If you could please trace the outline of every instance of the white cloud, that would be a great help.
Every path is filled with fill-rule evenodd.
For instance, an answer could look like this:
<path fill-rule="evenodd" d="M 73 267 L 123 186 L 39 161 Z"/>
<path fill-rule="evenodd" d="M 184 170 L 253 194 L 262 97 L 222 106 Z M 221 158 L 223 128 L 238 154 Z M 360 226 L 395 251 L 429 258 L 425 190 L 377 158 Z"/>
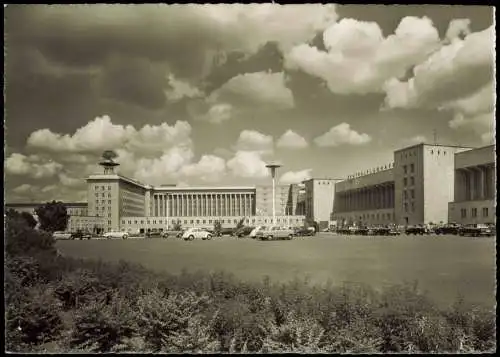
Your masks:
<path fill-rule="evenodd" d="M 272 150 L 273 146 L 273 137 L 269 135 L 266 135 L 254 130 L 243 130 L 240 134 L 235 147 L 236 150 L 247 151 L 265 151 Z"/>
<path fill-rule="evenodd" d="M 400 78 L 405 75 L 406 71 L 426 58 L 440 44 L 439 35 L 429 18 L 404 17 L 393 34 L 384 38 L 382 31 L 377 23 L 360 21 L 353 19 L 345 18 L 326 29 L 323 34 L 323 39 L 327 52 L 321 51 L 316 48 L 306 44 L 299 45 L 291 49 L 285 56 L 285 67 L 291 69 L 300 69 L 311 75 L 324 79 L 332 92 L 340 94 L 383 92 L 384 83 L 391 78 Z"/>
<path fill-rule="evenodd" d="M 320 4 L 294 5 L 281 5 L 268 3 L 266 4 L 227 4 L 194 6 L 191 10 L 200 16 L 200 20 L 208 23 L 213 33 L 220 35 L 219 41 L 223 42 L 226 48 L 254 52 L 262 45 L 270 41 L 276 41 L 284 50 L 295 44 L 306 42 L 314 37 L 318 31 L 321 31 L 338 18 L 333 4 L 324 5 Z"/>
<path fill-rule="evenodd" d="M 290 89 L 285 86 L 285 80 L 283 72 L 276 73 L 260 72 L 248 73 L 238 75 L 232 78 L 215 91 L 209 98 L 209 102 L 214 102 L 225 101 L 233 103 L 256 105 L 265 105 L 275 109 L 288 109 L 294 107 L 294 102 L 293 95 Z"/>
<path fill-rule="evenodd" d="M 313 140 L 319 147 L 338 146 L 343 144 L 356 145 L 363 145 L 368 143 L 371 141 L 371 137 L 368 134 L 364 133 L 361 134 L 350 128 L 350 125 L 346 123 L 342 123 L 338 125 L 333 127 L 329 131 Z"/>
<path fill-rule="evenodd" d="M 188 165 L 182 168 L 182 174 L 188 176 L 195 176 L 200 178 L 206 181 L 215 181 L 221 178 L 225 174 L 226 166 L 225 160 L 217 156 L 211 155 L 203 155 L 199 161 L 199 162 Z"/>
<path fill-rule="evenodd" d="M 251 151 L 237 151 L 234 157 L 227 162 L 227 166 L 231 171 L 233 175 L 237 177 L 254 178 L 263 178 L 268 176 L 268 170 L 266 167 L 266 163 L 259 152 Z"/>
<path fill-rule="evenodd" d="M 450 22 L 450 23 L 446 33 L 446 38 L 449 42 L 453 42 L 455 39 L 463 37 L 468 35 L 471 33 L 470 26 L 471 22 L 470 19 L 455 19 L 451 21 Z"/>
<path fill-rule="evenodd" d="M 106 115 L 105 116 L 96 118 L 83 127 L 78 129 L 73 135 L 53 133 L 48 129 L 42 129 L 34 132 L 29 136 L 27 141 L 28 147 L 54 152 L 79 153 L 99 153 L 105 150 L 124 148 L 131 151 L 139 151 L 144 154 L 153 154 L 161 152 L 167 147 L 179 144 L 190 145 L 190 140 L 191 128 L 190 124 L 184 121 L 177 121 L 172 127 L 165 123 L 158 125 L 146 125 L 139 130 L 130 125 L 126 126 L 112 123 L 110 117 Z"/>
<path fill-rule="evenodd" d="M 13 175 L 23 175 L 37 179 L 49 178 L 54 176 L 62 169 L 62 165 L 54 161 L 44 162 L 40 162 L 40 158 L 33 155 L 29 157 L 18 153 L 13 153 L 5 160 L 5 168 L 7 173 Z"/>
<path fill-rule="evenodd" d="M 277 147 L 286 148 L 296 149 L 300 149 L 308 147 L 308 143 L 307 143 L 306 139 L 301 136 L 293 131 L 289 129 L 277 140 Z"/>
<path fill-rule="evenodd" d="M 233 106 L 231 104 L 223 103 L 219 103 L 221 104 L 216 104 L 211 106 L 207 114 L 206 119 L 209 123 L 210 122 L 214 124 L 219 124 L 230 119 L 232 115 L 233 110 Z"/>
<path fill-rule="evenodd" d="M 494 58 L 493 43 L 493 26 L 483 31 L 469 34 L 464 40 L 456 38 L 448 45 L 443 46 L 425 61 L 414 68 L 414 76 L 405 82 L 401 82 L 396 79 L 392 79 L 386 83 L 385 89 L 386 93 L 386 105 L 390 108 L 404 108 L 421 107 L 438 108 L 444 103 L 465 97 L 477 91 L 492 80 Z"/>
<path fill-rule="evenodd" d="M 60 173 L 59 175 L 59 179 L 62 185 L 64 186 L 73 187 L 80 186 L 84 186 L 85 182 L 83 178 L 73 178 L 64 173 Z"/>
<path fill-rule="evenodd" d="M 190 98 L 199 97 L 203 95 L 203 94 L 199 89 L 184 81 L 176 79 L 173 74 L 168 74 L 168 81 L 170 88 L 165 91 L 165 95 L 169 101 L 174 102 L 181 100 L 183 98 Z"/>
<path fill-rule="evenodd" d="M 285 184 L 296 184 L 311 178 L 311 175 L 312 169 L 306 169 L 304 170 L 299 171 L 293 172 L 295 171 L 289 171 L 283 174 L 280 179 L 280 183 Z"/>
<path fill-rule="evenodd" d="M 18 186 L 12 190 L 13 192 L 18 193 L 24 194 L 27 193 L 32 192 L 33 188 L 30 184 L 23 184 L 19 186 Z"/>

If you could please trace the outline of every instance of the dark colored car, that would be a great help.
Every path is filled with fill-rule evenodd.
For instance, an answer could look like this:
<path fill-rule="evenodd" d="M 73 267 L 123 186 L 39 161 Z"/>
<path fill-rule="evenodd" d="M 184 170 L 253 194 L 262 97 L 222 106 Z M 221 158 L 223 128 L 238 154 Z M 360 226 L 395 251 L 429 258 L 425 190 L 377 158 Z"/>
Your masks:
<path fill-rule="evenodd" d="M 214 236 L 221 237 L 225 235 L 233 236 L 233 234 L 235 230 L 234 228 L 222 228 L 219 230 L 214 232 Z"/>
<path fill-rule="evenodd" d="M 314 236 L 314 232 L 311 230 L 305 227 L 299 227 L 301 228 L 296 228 L 294 231 L 295 236 Z"/>
<path fill-rule="evenodd" d="M 435 234 L 441 235 L 448 234 L 456 235 L 459 233 L 460 225 L 459 225 L 455 223 L 450 223 L 440 226 L 436 227 L 434 230 Z"/>
<path fill-rule="evenodd" d="M 250 227 L 247 226 L 240 228 L 233 231 L 233 236 L 240 238 L 243 237 L 247 236 L 252 232 L 255 227 Z"/>
<path fill-rule="evenodd" d="M 485 224 L 468 224 L 460 228 L 459 233 L 460 236 L 471 236 L 475 237 L 482 236 L 493 236 L 494 234 L 490 226 L 489 226 Z"/>
<path fill-rule="evenodd" d="M 147 232 L 145 235 L 146 238 L 165 238 L 169 235 L 168 234 L 167 232 L 157 231 L 149 231 L 151 232 Z"/>
<path fill-rule="evenodd" d="M 78 231 L 71 234 L 71 239 L 81 239 L 79 240 L 86 239 L 91 239 L 92 237 L 93 236 L 89 233 L 81 231 Z"/>
<path fill-rule="evenodd" d="M 426 227 L 422 225 L 418 225 L 414 226 L 410 226 L 406 227 L 405 232 L 407 235 L 411 234 L 416 235 L 420 235 L 429 234 L 429 229 Z"/>

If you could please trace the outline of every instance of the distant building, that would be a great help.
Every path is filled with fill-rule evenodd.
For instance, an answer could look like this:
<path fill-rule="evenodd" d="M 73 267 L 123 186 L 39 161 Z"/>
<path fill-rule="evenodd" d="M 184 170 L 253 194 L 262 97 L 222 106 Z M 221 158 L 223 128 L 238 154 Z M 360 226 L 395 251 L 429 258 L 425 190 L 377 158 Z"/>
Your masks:
<path fill-rule="evenodd" d="M 67 209 L 67 212 L 69 216 L 68 223 L 66 231 L 73 232 L 80 230 L 98 233 L 102 231 L 104 227 L 104 223 L 102 218 L 96 217 L 88 214 L 87 202 L 63 202 Z M 33 216 L 38 222 L 38 218 L 35 211 L 39 206 L 44 205 L 44 203 L 7 203 L 5 206 L 6 209 L 13 209 L 19 212 L 27 212 L 33 215 Z"/>
<path fill-rule="evenodd" d="M 472 150 L 467 147 L 438 145 L 422 144 L 416 145 L 394 151 L 394 163 L 351 176 L 345 181 L 337 183 L 335 189 L 334 211 L 331 217 L 342 225 L 384 225 L 388 224 L 409 225 L 445 222 L 448 220 L 448 204 L 453 198 L 454 188 L 455 154 Z"/>
<path fill-rule="evenodd" d="M 320 229 L 329 227 L 330 218 L 333 207 L 335 195 L 335 186 L 337 182 L 343 181 L 339 179 L 321 178 L 312 178 L 303 182 L 305 190 L 304 204 L 306 221 L 310 224 L 314 222 L 318 225 Z"/>
<path fill-rule="evenodd" d="M 476 223 L 493 223 L 496 221 L 495 202 L 496 177 L 495 156 L 495 147 L 493 145 L 458 153 L 454 155 L 454 198 L 449 204 L 448 215 L 449 213 L 449 221 L 463 224 Z"/>

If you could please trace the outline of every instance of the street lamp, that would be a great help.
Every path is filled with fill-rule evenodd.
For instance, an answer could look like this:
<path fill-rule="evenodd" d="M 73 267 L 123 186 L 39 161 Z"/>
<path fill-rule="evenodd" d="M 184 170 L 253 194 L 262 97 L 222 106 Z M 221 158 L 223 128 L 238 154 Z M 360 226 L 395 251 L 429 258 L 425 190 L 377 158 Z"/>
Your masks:
<path fill-rule="evenodd" d="M 272 190 L 273 198 L 272 203 L 273 211 L 272 209 L 273 214 L 273 218 L 272 220 L 274 226 L 275 222 L 275 213 L 276 215 L 275 208 L 275 181 L 276 171 L 281 165 L 276 163 L 272 163 L 265 166 L 270 169 L 271 174 L 272 178 Z"/>

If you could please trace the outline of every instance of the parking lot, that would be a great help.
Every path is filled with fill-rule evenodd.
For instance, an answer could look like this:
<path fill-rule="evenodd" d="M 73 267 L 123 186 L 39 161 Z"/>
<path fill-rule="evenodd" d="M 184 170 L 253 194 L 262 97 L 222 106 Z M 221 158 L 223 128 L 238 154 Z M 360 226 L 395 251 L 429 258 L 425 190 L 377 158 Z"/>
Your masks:
<path fill-rule="evenodd" d="M 286 281 L 295 278 L 309 277 L 311 283 L 323 283 L 330 281 L 335 284 L 346 282 L 362 282 L 378 287 L 418 280 L 420 287 L 445 304 L 455 299 L 460 292 L 469 300 L 490 305 L 495 302 L 495 290 L 496 254 L 494 237 L 426 236 L 402 236 L 393 237 L 345 236 L 328 233 L 320 233 L 313 237 L 297 237 L 290 241 L 261 241 L 248 238 L 222 237 L 207 241 L 201 240 L 187 241 L 177 238 L 130 238 L 126 240 L 116 239 L 99 239 L 71 241 L 58 241 L 57 246 L 62 253 L 69 256 L 116 261 L 122 260 L 140 263 L 149 268 L 178 274 L 184 269 L 191 271 L 228 271 L 245 280 L 260 280 L 267 275 L 273 280 Z"/>

